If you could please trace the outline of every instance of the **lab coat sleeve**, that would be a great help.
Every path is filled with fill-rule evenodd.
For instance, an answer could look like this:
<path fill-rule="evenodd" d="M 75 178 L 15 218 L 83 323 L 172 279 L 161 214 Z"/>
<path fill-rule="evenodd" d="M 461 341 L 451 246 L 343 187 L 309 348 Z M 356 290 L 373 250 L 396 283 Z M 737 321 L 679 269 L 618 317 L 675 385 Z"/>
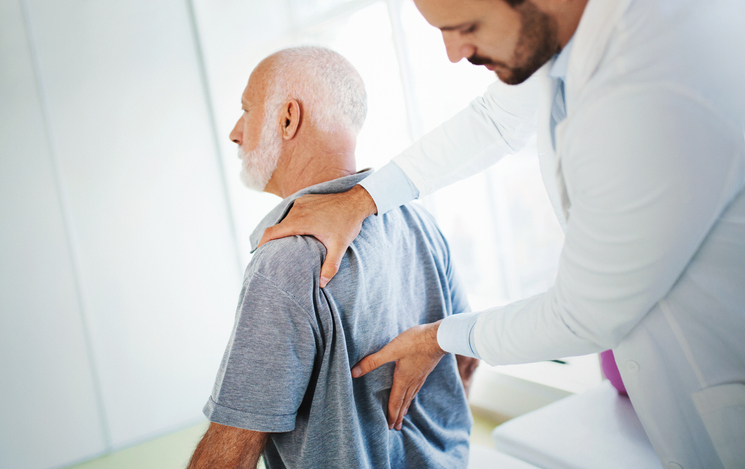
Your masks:
<path fill-rule="evenodd" d="M 481 313 L 471 334 L 479 355 L 490 364 L 521 363 L 596 352 L 616 346 L 658 301 L 666 295 L 689 262 L 726 206 L 742 189 L 745 178 L 745 157 L 739 129 L 731 129 L 731 121 L 713 111 L 703 99 L 660 85 L 646 85 L 616 90 L 580 108 L 564 122 L 562 158 L 560 162 L 571 207 L 555 285 L 544 294 Z"/>
<path fill-rule="evenodd" d="M 473 331 L 477 322 L 479 317 L 479 313 L 472 312 L 448 316 L 444 318 L 437 332 L 437 341 L 439 346 L 444 350 L 454 354 L 477 358 L 481 359 L 477 349 L 474 343 L 474 336 Z"/>
<path fill-rule="evenodd" d="M 469 106 L 432 131 L 392 160 L 400 167 L 419 192 L 419 196 L 427 195 L 445 186 L 479 172 L 498 161 L 501 157 L 521 150 L 535 133 L 536 122 L 535 118 L 538 100 L 540 77 L 535 76 L 520 85 L 506 85 L 498 80 L 488 88 L 484 95 L 472 101 Z"/>
<path fill-rule="evenodd" d="M 374 172 L 358 184 L 365 188 L 375 203 L 377 210 L 376 215 L 381 215 L 389 211 L 413 200 L 418 198 L 419 192 L 403 171 L 392 160 L 378 171 Z"/>

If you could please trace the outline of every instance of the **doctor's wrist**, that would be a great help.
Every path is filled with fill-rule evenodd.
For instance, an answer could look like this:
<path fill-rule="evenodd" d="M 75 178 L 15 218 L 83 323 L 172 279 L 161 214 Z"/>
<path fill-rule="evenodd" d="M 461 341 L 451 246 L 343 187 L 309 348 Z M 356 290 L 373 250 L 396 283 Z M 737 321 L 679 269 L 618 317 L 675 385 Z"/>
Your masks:
<path fill-rule="evenodd" d="M 372 215 L 377 214 L 377 207 L 373 198 L 363 186 L 357 184 L 346 193 L 352 210 L 355 214 L 359 215 L 361 220 L 363 220 Z"/>

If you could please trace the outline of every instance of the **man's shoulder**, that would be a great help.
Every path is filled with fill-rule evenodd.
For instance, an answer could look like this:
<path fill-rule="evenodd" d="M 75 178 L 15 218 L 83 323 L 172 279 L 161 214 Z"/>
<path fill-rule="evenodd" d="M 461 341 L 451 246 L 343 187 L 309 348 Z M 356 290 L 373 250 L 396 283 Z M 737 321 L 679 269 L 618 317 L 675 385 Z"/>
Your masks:
<path fill-rule="evenodd" d="M 416 234 L 428 240 L 430 245 L 430 249 L 435 248 L 439 254 L 442 249 L 448 250 L 447 242 L 438 225 L 433 215 L 428 211 L 418 202 L 409 202 L 388 213 L 398 213 L 401 217 L 399 223 L 403 223 L 412 234 Z"/>
<path fill-rule="evenodd" d="M 270 241 L 257 249 L 248 265 L 246 272 L 246 278 L 257 275 L 270 282 L 277 288 L 288 293 L 294 293 L 301 289 L 305 292 L 310 292 L 320 277 L 320 269 L 327 250 L 322 243 L 312 236 L 291 236 Z"/>
<path fill-rule="evenodd" d="M 402 205 L 388 212 L 389 215 L 399 214 L 403 216 L 403 222 L 407 225 L 413 228 L 420 228 L 426 230 L 436 230 L 439 234 L 439 229 L 433 216 L 418 201 L 413 201 Z"/>

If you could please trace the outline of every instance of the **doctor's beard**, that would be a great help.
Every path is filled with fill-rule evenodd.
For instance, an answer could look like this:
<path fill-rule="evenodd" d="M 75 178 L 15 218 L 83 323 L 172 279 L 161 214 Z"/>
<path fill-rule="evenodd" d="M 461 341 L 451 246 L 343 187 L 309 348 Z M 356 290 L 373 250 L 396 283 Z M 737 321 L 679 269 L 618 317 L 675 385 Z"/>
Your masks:
<path fill-rule="evenodd" d="M 272 119 L 266 119 L 261 134 L 259 143 L 255 149 L 247 152 L 239 145 L 237 151 L 242 163 L 242 169 L 240 175 L 241 181 L 250 189 L 258 191 L 263 191 L 277 166 L 281 150 L 281 140 L 278 136 L 274 134 L 276 130 L 272 124 L 274 123 Z"/>
<path fill-rule="evenodd" d="M 561 51 L 561 47 L 558 41 L 558 27 L 555 19 L 535 7 L 532 2 L 525 2 L 514 8 L 521 16 L 521 27 L 517 44 L 513 56 L 511 66 L 507 64 L 475 53 L 466 60 L 475 65 L 493 65 L 503 70 L 495 72 L 499 79 L 508 85 L 515 85 L 524 82 L 555 55 Z"/>

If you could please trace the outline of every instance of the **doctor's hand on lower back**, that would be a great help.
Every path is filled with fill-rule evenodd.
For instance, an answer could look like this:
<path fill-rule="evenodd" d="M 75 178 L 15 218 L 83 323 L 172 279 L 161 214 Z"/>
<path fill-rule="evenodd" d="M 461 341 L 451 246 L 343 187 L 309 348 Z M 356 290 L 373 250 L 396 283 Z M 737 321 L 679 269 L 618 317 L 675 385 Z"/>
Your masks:
<path fill-rule="evenodd" d="M 327 252 L 321 271 L 320 285 L 322 289 L 337 273 L 343 256 L 349 246 L 359 233 L 364 219 L 377 212 L 374 201 L 362 186 L 357 185 L 348 191 L 334 194 L 312 194 L 303 196 L 294 201 L 293 207 L 281 223 L 268 228 L 264 232 L 259 244 L 260 246 L 271 240 L 296 235 L 312 235 L 325 245 Z"/>
<path fill-rule="evenodd" d="M 434 323 L 416 326 L 404 331 L 379 351 L 364 358 L 352 369 L 352 377 L 357 378 L 389 362 L 395 361 L 396 363 L 388 406 L 388 421 L 389 429 L 401 430 L 403 421 L 411 403 L 428 376 L 446 353 L 439 346 L 437 340 L 437 331 L 442 320 Z"/>

